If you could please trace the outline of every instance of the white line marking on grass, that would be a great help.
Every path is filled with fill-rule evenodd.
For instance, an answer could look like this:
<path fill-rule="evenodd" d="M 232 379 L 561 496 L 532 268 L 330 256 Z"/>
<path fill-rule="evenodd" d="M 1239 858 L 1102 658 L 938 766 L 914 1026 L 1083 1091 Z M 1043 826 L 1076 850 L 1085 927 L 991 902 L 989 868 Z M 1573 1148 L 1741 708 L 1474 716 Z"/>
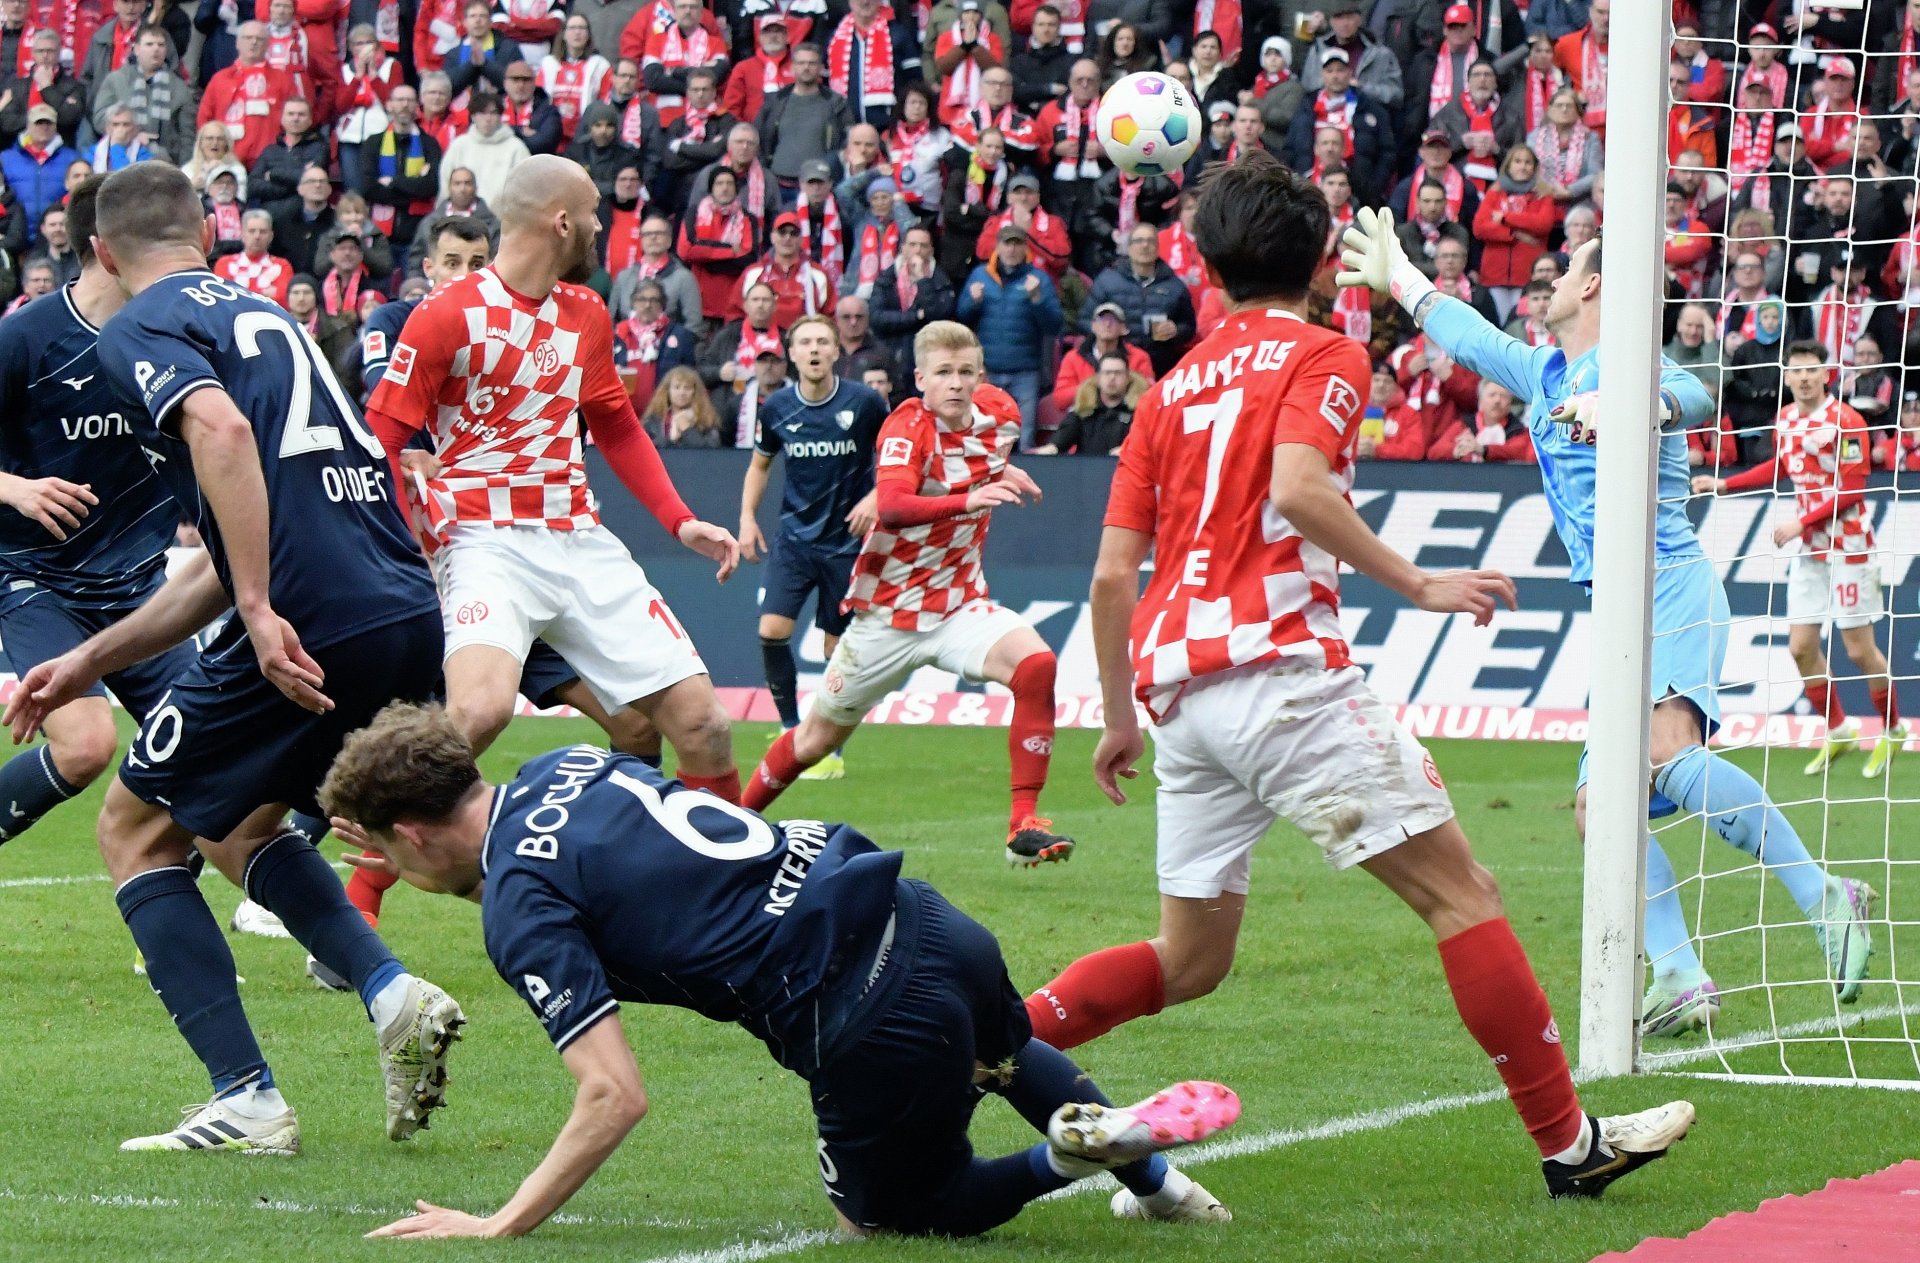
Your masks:
<path fill-rule="evenodd" d="M 1885 1005 L 1840 1015 L 1794 1023 L 1771 1030 L 1760 1030 L 1741 1033 L 1717 1042 L 1665 1052 L 1642 1052 L 1641 1059 L 1643 1068 L 1652 1070 L 1710 1060 L 1771 1045 L 1784 1040 L 1798 1040 L 1821 1034 L 1834 1034 L 1876 1019 L 1920 1014 L 1920 1005 Z"/>
<path fill-rule="evenodd" d="M 770 1240 L 737 1242 L 727 1246 L 706 1250 L 688 1251 L 647 1259 L 642 1263 L 755 1263 L 760 1260 L 792 1253 L 818 1245 L 844 1242 L 849 1239 L 825 1230 L 806 1230 Z"/>
<path fill-rule="evenodd" d="M 104 882 L 109 879 L 105 873 L 95 874 L 59 876 L 49 876 L 0 879 L 0 888 L 46 887 L 99 882 Z"/>

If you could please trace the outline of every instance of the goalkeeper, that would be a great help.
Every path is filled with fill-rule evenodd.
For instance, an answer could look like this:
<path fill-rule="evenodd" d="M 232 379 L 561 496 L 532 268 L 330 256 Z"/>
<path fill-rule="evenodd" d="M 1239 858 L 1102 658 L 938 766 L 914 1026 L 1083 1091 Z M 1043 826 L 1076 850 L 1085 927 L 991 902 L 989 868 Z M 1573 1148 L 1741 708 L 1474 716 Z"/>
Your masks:
<path fill-rule="evenodd" d="M 1730 615 L 1723 586 L 1683 509 L 1690 490 L 1685 428 L 1711 423 L 1713 404 L 1703 386 L 1668 360 L 1663 362 L 1660 384 L 1660 463 L 1653 607 L 1650 817 L 1662 817 L 1680 809 L 1702 816 L 1725 841 L 1761 862 L 1785 886 L 1819 939 L 1840 1003 L 1857 1000 L 1873 947 L 1867 922 L 1874 893 L 1863 881 L 1831 877 L 1813 860 L 1798 835 L 1753 776 L 1705 746 L 1719 722 L 1717 691 Z M 1547 500 L 1570 561 L 1570 581 L 1591 588 L 1593 554 L 1602 244 L 1597 238 L 1578 247 L 1553 292 L 1544 320 L 1560 347 L 1528 345 L 1499 331 L 1464 302 L 1441 294 L 1410 262 L 1396 239 L 1391 212 L 1362 209 L 1344 235 L 1340 285 L 1391 293 L 1428 336 L 1458 362 L 1531 402 L 1528 418 Z M 1647 840 L 1646 950 L 1655 975 L 1643 1005 L 1642 1033 L 1674 1036 L 1706 1024 L 1719 1010 L 1719 996 L 1691 944 L 1671 863 L 1651 835 Z M 1585 834 L 1586 758 L 1583 752 L 1575 800 L 1576 824 Z"/>

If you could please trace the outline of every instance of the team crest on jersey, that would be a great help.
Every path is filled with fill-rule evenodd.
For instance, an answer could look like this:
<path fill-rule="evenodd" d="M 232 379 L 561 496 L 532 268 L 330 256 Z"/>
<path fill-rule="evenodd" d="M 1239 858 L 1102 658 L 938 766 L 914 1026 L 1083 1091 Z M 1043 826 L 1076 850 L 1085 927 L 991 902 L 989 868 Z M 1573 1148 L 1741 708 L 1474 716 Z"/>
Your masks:
<path fill-rule="evenodd" d="M 556 371 L 560 364 L 560 354 L 550 341 L 543 341 L 531 352 L 535 369 L 542 374 L 550 374 Z"/>
<path fill-rule="evenodd" d="M 848 409 L 837 413 L 835 419 L 839 427 L 844 431 L 850 430 L 855 418 L 854 410 Z"/>
<path fill-rule="evenodd" d="M 409 383 L 415 356 L 414 348 L 404 343 L 396 345 L 383 379 L 403 387 Z"/>
<path fill-rule="evenodd" d="M 1437 789 L 1446 788 L 1432 757 L 1429 753 L 1424 759 L 1423 768 L 1424 773 L 1429 782 Z"/>
<path fill-rule="evenodd" d="M 456 612 L 455 617 L 457 623 L 464 626 L 478 623 L 485 620 L 490 612 L 488 607 L 484 602 L 474 601 L 462 605 Z"/>

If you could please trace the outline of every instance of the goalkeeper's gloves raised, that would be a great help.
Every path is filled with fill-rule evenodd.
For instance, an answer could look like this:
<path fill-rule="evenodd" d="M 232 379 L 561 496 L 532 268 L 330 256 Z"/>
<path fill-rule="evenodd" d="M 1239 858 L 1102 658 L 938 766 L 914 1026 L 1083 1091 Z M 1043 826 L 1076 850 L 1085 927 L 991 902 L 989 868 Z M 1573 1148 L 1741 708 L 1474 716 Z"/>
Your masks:
<path fill-rule="evenodd" d="M 1577 440 L 1581 435 L 1596 435 L 1601 395 L 1596 390 L 1570 396 L 1552 409 L 1548 416 L 1550 422 L 1572 429 Z M 1672 419 L 1672 400 L 1666 391 L 1662 390 L 1659 395 L 1658 424 L 1663 427 Z"/>
<path fill-rule="evenodd" d="M 1345 269 L 1337 274 L 1336 281 L 1342 287 L 1366 286 L 1379 293 L 1388 293 L 1412 315 L 1427 296 L 1435 292 L 1433 284 L 1409 259 L 1397 237 L 1392 211 L 1361 208 L 1343 234 L 1341 260 Z"/>

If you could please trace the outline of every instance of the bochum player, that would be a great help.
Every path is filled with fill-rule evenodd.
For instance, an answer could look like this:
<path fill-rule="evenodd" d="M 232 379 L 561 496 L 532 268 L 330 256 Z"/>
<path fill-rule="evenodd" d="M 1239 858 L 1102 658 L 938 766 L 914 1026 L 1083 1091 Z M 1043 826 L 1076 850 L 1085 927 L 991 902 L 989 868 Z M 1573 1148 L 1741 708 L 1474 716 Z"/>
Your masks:
<path fill-rule="evenodd" d="M 28 672 L 5 716 L 19 739 L 108 674 L 181 642 L 231 604 L 236 615 L 153 708 L 106 796 L 98 832 L 119 908 L 145 958 L 151 985 L 213 1080 L 213 1098 L 169 1131 L 124 1142 L 125 1150 L 297 1152 L 298 1126 L 245 1019 L 227 945 L 186 864 L 196 836 L 211 840 L 240 869 L 247 894 L 280 918 L 296 940 L 357 989 L 374 1022 L 386 1084 L 388 1137 L 406 1139 L 444 1102 L 446 1052 L 465 1016 L 442 990 L 408 974 L 348 901 L 336 875 L 301 832 L 282 825 L 289 807 L 316 812 L 316 789 L 344 738 L 396 698 L 421 698 L 436 684 L 442 642 L 436 588 L 392 504 L 383 451 L 340 390 L 318 348 L 283 308 L 226 284 L 204 266 L 211 234 L 187 177 L 163 162 L 141 162 L 111 175 L 99 189 L 94 250 L 130 297 L 101 333 L 98 361 L 177 501 L 194 513 L 209 559 L 173 578 L 144 606 L 67 653 Z"/>
<path fill-rule="evenodd" d="M 1821 944 L 1840 1003 L 1856 1001 L 1872 950 L 1868 920 L 1874 893 L 1864 882 L 1827 876 L 1755 778 L 1705 745 L 1719 722 L 1718 685 L 1730 615 L 1724 589 L 1682 507 L 1690 494 L 1685 429 L 1711 421 L 1711 399 L 1695 378 L 1667 361 L 1660 382 L 1662 425 L 1653 610 L 1651 759 L 1654 770 L 1649 814 L 1659 817 L 1680 809 L 1704 817 L 1726 842 L 1763 863 L 1787 888 Z M 1597 239 L 1578 248 L 1555 286 L 1545 319 L 1561 346 L 1532 347 L 1497 330 L 1465 303 L 1438 293 L 1398 246 L 1391 213 L 1361 210 L 1345 234 L 1339 283 L 1392 294 L 1431 338 L 1458 362 L 1531 402 L 1529 424 L 1549 505 L 1571 562 L 1570 581 L 1590 586 L 1593 556 L 1602 244 Z M 1656 974 L 1643 1004 L 1642 1030 L 1649 1035 L 1676 1035 L 1707 1023 L 1719 1008 L 1718 993 L 1691 944 L 1672 867 L 1660 845 L 1648 836 L 1646 950 Z M 1577 827 L 1585 832 L 1586 762 L 1583 754 L 1575 805 Z"/>
<path fill-rule="evenodd" d="M 1157 1154 L 1231 1125 L 1239 1102 L 1219 1084 L 1181 1083 L 1125 1110 L 1113 1110 L 1073 1061 L 1033 1036 L 994 937 L 923 882 L 900 879 L 901 853 L 881 850 L 847 825 L 768 820 L 617 754 L 583 745 L 539 755 L 499 788 L 481 778 L 468 743 L 441 708 L 395 705 L 345 743 L 320 794 L 340 835 L 377 848 L 417 885 L 480 901 L 486 951 L 499 974 L 529 1004 L 578 1085 L 572 1113 L 546 1157 L 499 1210 L 486 1218 L 418 1202 L 419 1214 L 378 1229 L 371 1236 L 519 1236 L 544 1222 L 598 1169 L 647 1111 L 647 1095 L 619 1013 L 621 1002 L 673 1005 L 746 1028 L 780 1064 L 808 1081 L 818 1128 L 818 1169 L 842 1229 L 956 1236 L 980 1234 L 1012 1218 L 1026 1203 L 1106 1166 L 1158 1219 L 1209 1222 L 1232 1217 L 1203 1189 Z M 1048 1140 L 997 1159 L 974 1156 L 966 1132 L 984 1092 L 1002 1096 Z"/>

